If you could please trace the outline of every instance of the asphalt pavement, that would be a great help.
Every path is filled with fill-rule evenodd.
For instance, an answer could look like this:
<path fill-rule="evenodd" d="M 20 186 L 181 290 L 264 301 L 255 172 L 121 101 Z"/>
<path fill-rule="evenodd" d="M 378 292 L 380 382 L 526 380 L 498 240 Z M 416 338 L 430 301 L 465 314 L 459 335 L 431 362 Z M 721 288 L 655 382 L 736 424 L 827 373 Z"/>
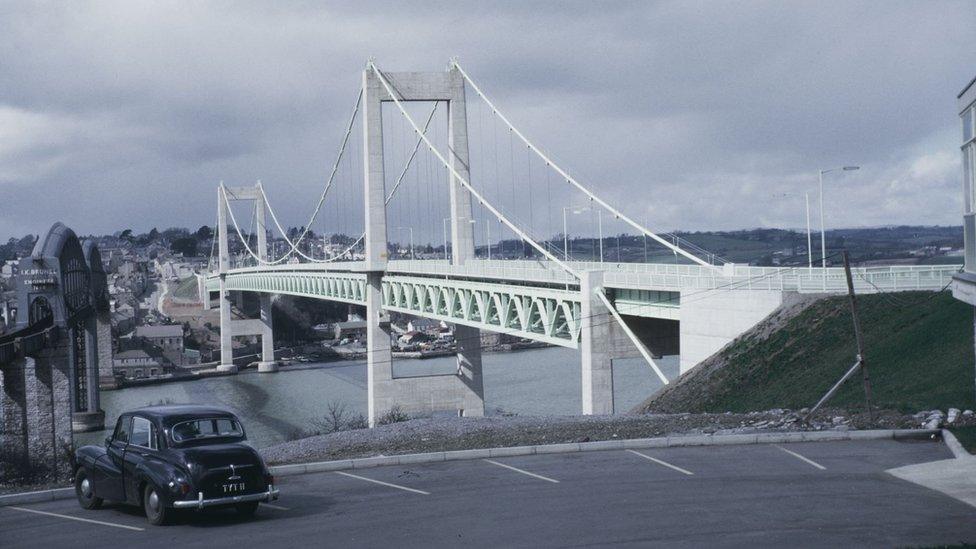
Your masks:
<path fill-rule="evenodd" d="M 939 442 L 878 440 L 861 441 L 644 449 L 527 456 L 367 469 L 281 478 L 282 499 L 261 508 L 253 519 L 240 519 L 231 511 L 186 512 L 170 526 L 150 527 L 138 508 L 109 505 L 98 511 L 84 511 L 72 500 L 0 508 L 0 547 L 120 546 L 129 547 L 417 547 L 450 546 L 501 547 L 643 546 L 734 547 L 917 546 L 976 542 L 976 508 L 941 493 L 905 481 L 884 472 L 891 468 L 952 458 L 948 450 Z"/>

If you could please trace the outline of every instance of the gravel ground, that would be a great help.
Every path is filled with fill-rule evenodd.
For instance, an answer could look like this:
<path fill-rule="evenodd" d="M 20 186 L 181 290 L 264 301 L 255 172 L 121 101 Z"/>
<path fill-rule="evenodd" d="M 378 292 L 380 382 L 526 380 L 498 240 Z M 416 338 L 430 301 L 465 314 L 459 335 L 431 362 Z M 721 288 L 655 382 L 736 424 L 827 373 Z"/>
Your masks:
<path fill-rule="evenodd" d="M 877 411 L 872 422 L 863 414 L 848 415 L 834 410 L 827 410 L 817 415 L 809 426 L 803 424 L 798 413 L 786 409 L 742 414 L 664 414 L 593 416 L 447 418 L 424 418 L 367 429 L 344 431 L 285 442 L 262 449 L 262 453 L 270 465 L 388 455 L 468 449 L 653 437 L 682 434 L 724 434 L 766 431 L 837 430 L 880 428 L 922 428 L 919 417 L 888 411 Z"/>

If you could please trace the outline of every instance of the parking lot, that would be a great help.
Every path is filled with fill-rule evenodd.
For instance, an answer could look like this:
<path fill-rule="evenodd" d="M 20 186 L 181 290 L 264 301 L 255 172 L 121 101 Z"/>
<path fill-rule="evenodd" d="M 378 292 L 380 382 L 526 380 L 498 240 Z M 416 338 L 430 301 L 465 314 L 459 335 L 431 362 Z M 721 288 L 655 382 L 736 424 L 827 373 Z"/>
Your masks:
<path fill-rule="evenodd" d="M 137 508 L 109 505 L 98 511 L 84 511 L 72 500 L 0 508 L 0 545 L 7 547 L 41 547 L 122 543 L 126 546 L 236 547 L 345 546 L 539 546 L 618 545 L 753 546 L 907 546 L 976 541 L 976 509 L 942 494 L 905 482 L 885 473 L 889 468 L 953 457 L 939 442 L 881 440 L 625 450 L 513 457 L 367 469 L 286 477 L 280 479 L 281 499 L 272 505 L 263 505 L 254 519 L 240 519 L 232 512 L 185 513 L 171 526 L 150 527 Z"/>

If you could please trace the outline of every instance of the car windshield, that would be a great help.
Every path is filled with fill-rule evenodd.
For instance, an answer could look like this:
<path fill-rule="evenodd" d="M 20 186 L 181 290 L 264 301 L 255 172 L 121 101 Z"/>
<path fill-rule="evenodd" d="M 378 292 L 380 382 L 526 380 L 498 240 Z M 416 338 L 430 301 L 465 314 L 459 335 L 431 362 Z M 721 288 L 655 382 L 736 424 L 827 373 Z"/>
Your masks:
<path fill-rule="evenodd" d="M 171 432 L 174 441 L 179 442 L 212 438 L 242 438 L 244 434 L 237 420 L 226 418 L 205 418 L 186 421 L 174 425 Z"/>

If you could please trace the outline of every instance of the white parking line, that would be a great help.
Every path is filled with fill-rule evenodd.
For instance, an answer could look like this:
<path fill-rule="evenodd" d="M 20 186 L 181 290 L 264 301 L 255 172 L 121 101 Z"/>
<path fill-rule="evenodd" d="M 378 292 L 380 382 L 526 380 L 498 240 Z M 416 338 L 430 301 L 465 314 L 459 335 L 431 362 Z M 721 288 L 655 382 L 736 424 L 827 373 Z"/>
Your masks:
<path fill-rule="evenodd" d="M 266 507 L 277 510 L 284 511 L 288 511 L 291 509 L 290 508 L 262 502 L 260 506 Z"/>
<path fill-rule="evenodd" d="M 634 450 L 628 449 L 627 451 L 653 462 L 690 476 L 694 474 L 693 472 L 687 470 L 664 461 Z"/>
<path fill-rule="evenodd" d="M 559 483 L 559 481 L 554 479 L 533 473 L 508 465 L 489 459 L 485 459 L 485 461 L 494 465 L 498 466 L 535 478 L 553 483 Z"/>
<path fill-rule="evenodd" d="M 410 492 L 426 495 L 430 495 L 429 492 L 424 491 L 403 486 L 385 482 L 340 471 L 335 471 L 336 474 L 369 482 Z"/>
<path fill-rule="evenodd" d="M 813 466 L 820 470 L 824 470 L 827 468 L 822 465 L 795 452 L 774 444 L 773 446 Z"/>
<path fill-rule="evenodd" d="M 89 523 L 137 531 L 144 531 L 144 528 L 136 527 L 113 523 L 89 519 L 61 514 L 14 506 L 8 506 L 7 509 L 56 517 L 66 519 Z"/>

